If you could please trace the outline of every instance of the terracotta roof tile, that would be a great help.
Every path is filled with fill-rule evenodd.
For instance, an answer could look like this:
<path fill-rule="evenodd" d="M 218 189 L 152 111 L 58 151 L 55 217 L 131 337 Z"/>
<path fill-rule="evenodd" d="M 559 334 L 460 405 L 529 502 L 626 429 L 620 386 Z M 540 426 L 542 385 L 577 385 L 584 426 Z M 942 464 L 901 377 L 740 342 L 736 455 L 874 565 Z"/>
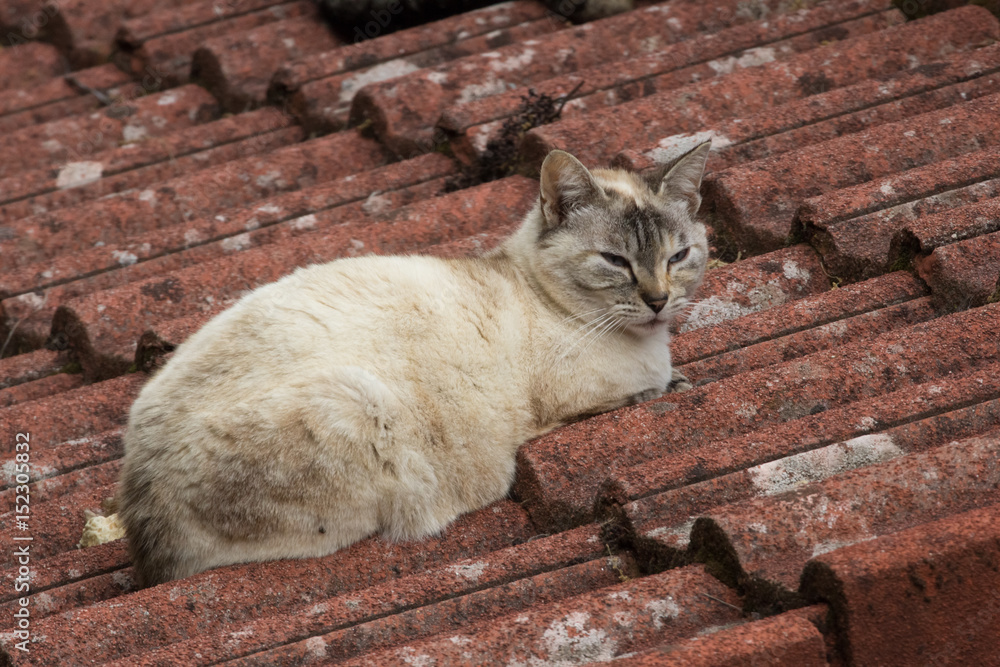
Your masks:
<path fill-rule="evenodd" d="M 225 109 L 236 112 L 259 106 L 264 103 L 271 77 L 282 63 L 314 53 L 328 51 L 342 44 L 325 25 L 312 16 L 305 15 L 298 18 L 275 22 L 241 33 L 233 32 L 208 40 L 194 52 L 192 62 L 193 77 L 208 88 L 220 101 Z"/>
<path fill-rule="evenodd" d="M 564 27 L 565 23 L 553 15 L 546 15 L 541 3 L 517 0 L 498 7 L 489 7 L 432 23 L 317 54 L 288 64 L 275 73 L 268 95 L 271 100 L 285 105 L 310 129 L 316 131 L 336 131 L 344 125 L 355 93 L 365 85 L 397 77 L 416 70 L 521 40 L 544 35 Z"/>
<path fill-rule="evenodd" d="M 188 86 L 124 102 L 86 115 L 69 117 L 21 129 L 0 137 L 0 177 L 8 178 L 24 170 L 55 167 L 59 165 L 85 162 L 95 153 L 127 143 L 162 136 L 170 132 L 216 118 L 220 112 L 214 98 L 198 86 Z"/>
<path fill-rule="evenodd" d="M 64 76 L 58 76 L 25 88 L 9 90 L 0 98 L 0 131 L 8 133 L 21 128 L 73 115 L 80 115 L 100 108 L 103 104 L 97 96 L 84 92 L 70 84 Z M 89 69 L 72 72 L 72 79 L 78 83 L 100 92 L 112 99 L 130 99 L 138 96 L 143 89 L 141 84 L 132 82 L 128 76 L 112 65 L 102 65 Z"/>
<path fill-rule="evenodd" d="M 45 40 L 0 51 L 0 63 L 30 62 L 0 70 L 0 347 L 0 526 L 5 535 L 19 531 L 13 434 L 31 432 L 31 651 L 15 649 L 17 556 L 0 554 L 0 663 L 257 664 L 556 661 L 702 665 L 957 662 L 990 662 L 992 619 L 1000 402 L 998 184 L 999 23 L 980 8 L 966 7 L 905 23 L 888 0 L 807 3 L 674 0 L 573 28 L 538 2 L 512 1 L 347 46 L 329 36 L 310 2 L 172 0 L 98 6 L 67 0 L 48 10 L 17 0 L 0 7 L 0 34 L 20 39 L 23 17 L 47 17 L 33 34 Z M 136 591 L 124 540 L 78 550 L 84 514 L 115 494 L 128 408 L 144 381 L 193 332 L 249 289 L 312 262 L 373 252 L 465 257 L 496 245 L 537 197 L 537 182 L 519 175 L 479 185 L 457 160 L 479 161 L 482 140 L 518 109 L 526 90 L 561 95 L 583 82 L 561 120 L 530 130 L 515 159 L 528 172 L 548 146 L 563 146 L 591 165 L 611 160 L 640 170 L 664 162 L 699 140 L 714 138 L 703 208 L 716 262 L 672 343 L 673 358 L 696 388 L 563 427 L 522 447 L 512 498 L 462 517 L 437 538 L 395 545 L 373 537 L 324 558 L 229 566 Z M 354 100 L 356 129 L 342 131 Z"/>
<path fill-rule="evenodd" d="M 452 149 L 465 160 L 471 161 L 481 156 L 489 139 L 504 119 L 515 114 L 529 90 L 556 98 L 572 94 L 572 98 L 563 108 L 561 118 L 566 120 L 688 84 L 725 75 L 747 67 L 755 67 L 830 43 L 877 31 L 900 22 L 903 16 L 896 10 L 877 11 L 889 5 L 879 0 L 821 5 L 811 10 L 771 16 L 763 20 L 735 25 L 717 32 L 699 33 L 689 39 L 625 61 L 581 70 L 487 97 L 453 105 L 444 110 L 437 125 L 448 134 Z"/>
<path fill-rule="evenodd" d="M 251 621 L 260 616 L 260 582 L 268 581 L 267 611 L 273 615 L 302 614 L 341 595 L 340 608 L 352 610 L 351 600 L 360 601 L 366 590 L 382 583 L 473 558 L 522 542 L 535 534 L 525 513 L 515 503 L 503 501 L 457 519 L 441 536 L 407 544 L 393 544 L 372 537 L 325 558 L 248 564 L 218 569 L 184 580 L 138 591 L 124 599 L 105 601 L 37 621 L 37 632 L 59 640 L 44 652 L 32 650 L 24 664 L 69 661 L 82 654 L 103 662 L 169 645 Z M 380 604 L 380 597 L 372 597 L 370 604 Z"/>
<path fill-rule="evenodd" d="M 391 81 L 370 85 L 354 99 L 351 118 L 369 120 L 380 139 L 400 154 L 427 151 L 432 144 L 434 126 L 441 113 L 452 104 L 496 95 L 516 86 L 525 86 L 561 75 L 623 59 L 626 54 L 619 46 L 623 41 L 638 53 L 649 53 L 681 40 L 688 34 L 700 31 L 711 31 L 746 20 L 734 1 L 722 0 L 709 5 L 692 2 L 676 3 L 666 12 L 655 6 L 566 29 L 539 39 L 529 40 L 441 65 L 429 71 L 419 71 Z M 768 11 L 779 2 L 765 2 Z M 588 154 L 584 157 L 591 161 L 595 156 Z M 943 33 L 937 37 L 949 40 Z"/>
<path fill-rule="evenodd" d="M 0 50 L 0 90 L 22 89 L 32 87 L 65 72 L 66 65 L 57 49 L 49 45 L 36 42 L 28 42 Z"/>
<path fill-rule="evenodd" d="M 150 183 L 180 176 L 192 170 L 204 169 L 248 155 L 263 153 L 301 140 L 304 136 L 287 115 L 271 108 L 183 128 L 150 141 L 144 140 L 115 147 L 87 157 L 83 160 L 65 163 L 57 170 L 49 168 L 18 173 L 0 182 L 0 222 L 11 221 L 69 206 Z"/>
<path fill-rule="evenodd" d="M 737 622 L 741 616 L 729 606 L 738 602 L 736 596 L 697 566 L 644 577 L 554 603 L 539 605 L 523 613 L 512 614 L 497 621 L 462 632 L 345 662 L 349 665 L 382 665 L 421 661 L 438 665 L 486 664 L 496 661 L 506 664 L 529 664 L 533 661 L 606 662 L 614 656 L 662 643 L 670 643 L 685 639 L 705 627 Z"/>
<path fill-rule="evenodd" d="M 1000 147 L 987 147 L 955 157 L 830 192 L 804 200 L 795 215 L 804 233 L 823 256 L 824 264 L 833 274 L 857 279 L 877 274 L 888 269 L 893 261 L 892 241 L 900 229 L 923 216 L 939 214 L 952 208 L 1000 196 Z"/>
<path fill-rule="evenodd" d="M 792 58 L 736 71 L 728 76 L 656 94 L 631 102 L 532 130 L 525 138 L 525 153 L 534 162 L 539 162 L 550 149 L 588 145 L 581 158 L 592 161 L 609 161 L 620 151 L 636 144 L 654 146 L 664 137 L 705 131 L 722 121 L 752 115 L 832 89 L 934 63 L 956 50 L 968 50 L 1000 36 L 1000 26 L 995 18 L 981 8 L 969 7 L 898 26 L 893 29 L 854 38 L 809 50 Z M 616 129 L 601 142 L 587 144 L 585 138 L 603 132 L 599 128 L 609 124 Z"/>
<path fill-rule="evenodd" d="M 291 664 L 320 657 L 343 660 L 383 648 L 443 632 L 460 632 L 471 624 L 534 605 L 547 603 L 618 583 L 619 573 L 631 570 L 627 557 L 610 556 L 598 536 L 597 526 L 588 526 L 549 537 L 540 538 L 372 586 L 367 589 L 334 596 L 311 607 L 310 613 L 293 616 L 267 615 L 247 623 L 237 632 L 229 630 L 208 636 L 203 635 L 127 659 L 134 664 L 157 664 L 241 658 L 236 664 L 251 665 Z"/>
<path fill-rule="evenodd" d="M 622 667 L 740 667 L 759 664 L 777 667 L 824 667 L 828 664 L 825 640 L 813 618 L 822 616 L 824 608 L 819 605 L 732 627 L 713 628 L 704 634 L 681 643 L 649 649 L 617 661 Z"/>
<path fill-rule="evenodd" d="M 269 0 L 248 2 L 239 1 L 226 3 L 208 2 L 196 3 L 188 6 L 189 13 L 179 15 L 171 10 L 137 19 L 137 23 L 125 23 L 118 34 L 118 43 L 131 71 L 149 73 L 161 80 L 165 86 L 180 85 L 189 82 L 193 53 L 207 40 L 232 33 L 241 33 L 274 22 L 305 16 L 315 16 L 315 6 L 306 0 L 280 3 Z"/>
<path fill-rule="evenodd" d="M 849 661 L 874 661 L 888 665 L 945 662 L 960 664 L 989 663 L 997 659 L 992 640 L 1000 630 L 997 593 L 998 579 L 1000 504 L 992 504 L 819 556 L 807 566 L 802 586 L 811 594 L 829 600 L 841 633 L 841 648 Z"/>

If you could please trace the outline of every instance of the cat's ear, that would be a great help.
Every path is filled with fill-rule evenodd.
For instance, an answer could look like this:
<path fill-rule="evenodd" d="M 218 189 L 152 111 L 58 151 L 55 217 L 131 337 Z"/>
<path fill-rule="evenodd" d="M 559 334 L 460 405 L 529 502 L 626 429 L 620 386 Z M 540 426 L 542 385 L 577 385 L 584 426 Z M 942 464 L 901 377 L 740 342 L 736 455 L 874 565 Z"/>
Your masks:
<path fill-rule="evenodd" d="M 548 228 L 553 228 L 561 224 L 567 213 L 578 207 L 594 201 L 603 197 L 603 191 L 583 164 L 569 153 L 559 150 L 554 150 L 547 155 L 540 169 L 540 193 L 542 213 Z"/>
<path fill-rule="evenodd" d="M 661 197 L 672 200 L 679 199 L 687 203 L 690 215 L 694 216 L 701 204 L 700 187 L 711 145 L 711 140 L 703 143 L 671 162 L 659 168 L 647 177 L 650 187 Z"/>

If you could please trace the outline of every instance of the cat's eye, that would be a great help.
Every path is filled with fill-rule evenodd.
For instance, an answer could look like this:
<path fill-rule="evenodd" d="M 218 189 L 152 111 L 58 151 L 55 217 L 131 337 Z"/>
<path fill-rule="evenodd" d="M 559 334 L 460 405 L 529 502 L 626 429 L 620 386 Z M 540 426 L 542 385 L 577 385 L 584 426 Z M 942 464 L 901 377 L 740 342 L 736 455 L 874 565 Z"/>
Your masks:
<path fill-rule="evenodd" d="M 687 258 L 689 254 L 690 248 L 688 247 L 674 254 L 668 261 L 669 264 L 674 264 L 682 261 Z"/>
<path fill-rule="evenodd" d="M 621 268 L 631 269 L 630 262 L 624 257 L 612 253 L 602 252 L 601 255 L 608 263 Z"/>

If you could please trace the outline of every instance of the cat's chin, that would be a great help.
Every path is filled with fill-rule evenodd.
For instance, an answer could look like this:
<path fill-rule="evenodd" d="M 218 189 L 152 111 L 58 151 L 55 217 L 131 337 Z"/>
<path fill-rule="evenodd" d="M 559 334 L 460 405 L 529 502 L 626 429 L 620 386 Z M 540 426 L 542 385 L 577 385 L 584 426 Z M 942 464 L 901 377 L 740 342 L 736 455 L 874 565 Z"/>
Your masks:
<path fill-rule="evenodd" d="M 664 319 L 654 318 L 643 322 L 638 322 L 629 324 L 628 329 L 641 336 L 647 337 L 659 334 L 666 331 L 669 326 L 669 319 Z"/>

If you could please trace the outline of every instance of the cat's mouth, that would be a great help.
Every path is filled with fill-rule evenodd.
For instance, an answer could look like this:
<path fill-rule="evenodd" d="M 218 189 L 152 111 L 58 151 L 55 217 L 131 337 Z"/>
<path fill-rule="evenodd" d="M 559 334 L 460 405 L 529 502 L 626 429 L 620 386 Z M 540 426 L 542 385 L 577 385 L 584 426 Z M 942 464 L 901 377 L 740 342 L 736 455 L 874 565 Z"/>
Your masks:
<path fill-rule="evenodd" d="M 668 326 L 669 322 L 668 318 L 661 319 L 657 316 L 643 322 L 630 324 L 630 328 L 640 333 L 647 335 L 659 331 Z"/>

